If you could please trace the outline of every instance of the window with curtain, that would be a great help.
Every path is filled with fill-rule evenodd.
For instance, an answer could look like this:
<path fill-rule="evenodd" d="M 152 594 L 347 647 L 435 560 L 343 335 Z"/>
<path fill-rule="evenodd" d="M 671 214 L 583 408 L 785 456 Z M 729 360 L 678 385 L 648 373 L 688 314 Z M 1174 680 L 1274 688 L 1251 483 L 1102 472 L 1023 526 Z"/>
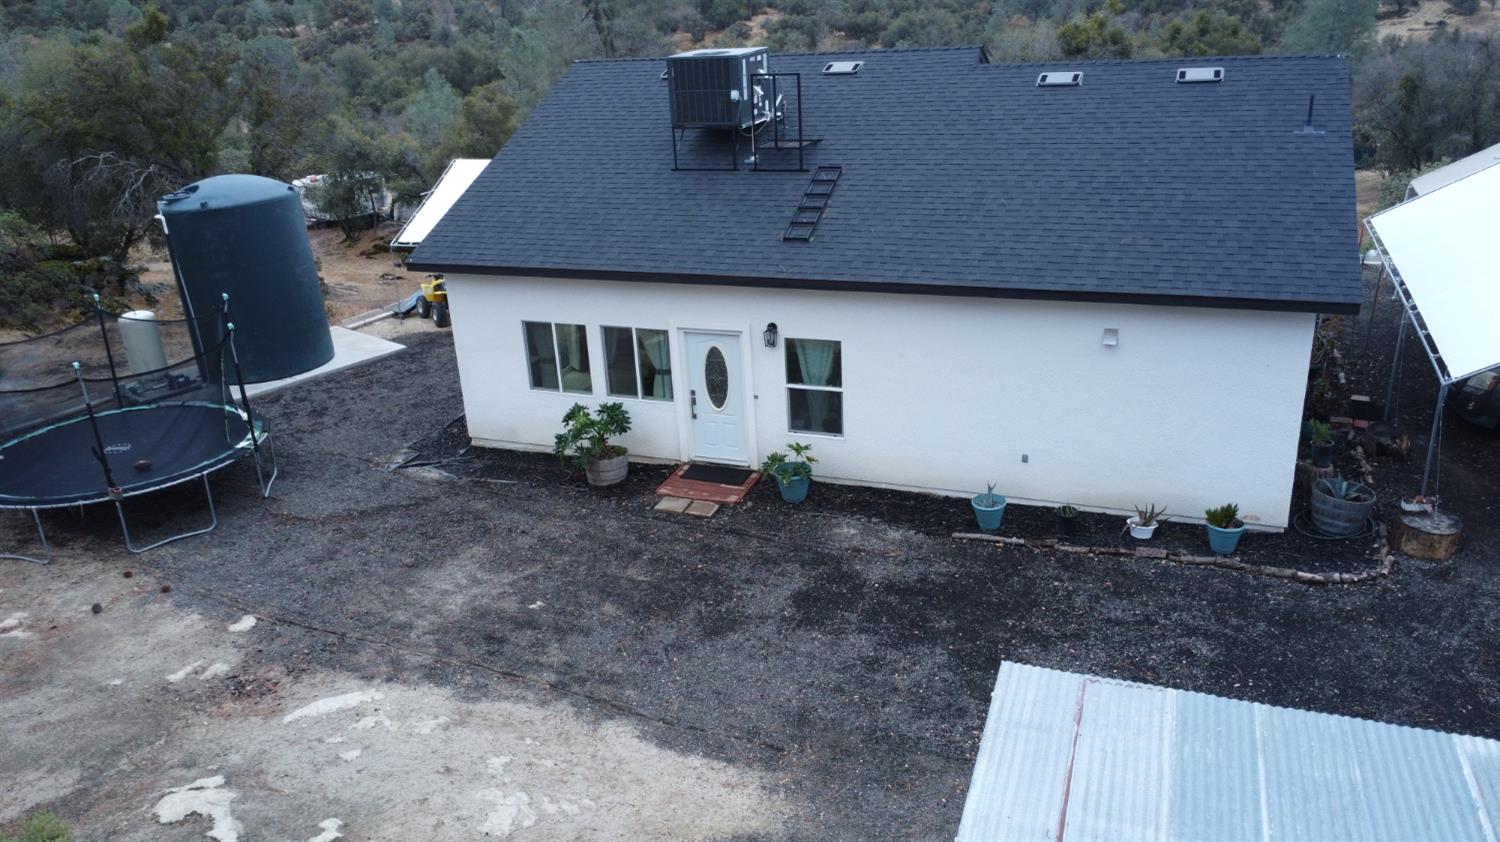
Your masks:
<path fill-rule="evenodd" d="M 788 338 L 785 342 L 786 374 L 788 387 L 789 431 L 841 436 L 843 432 L 841 346 L 837 341 Z"/>
<path fill-rule="evenodd" d="M 536 389 L 588 394 L 593 392 L 585 326 L 580 325 L 523 322 L 523 332 L 525 337 L 531 386 Z"/>
<path fill-rule="evenodd" d="M 669 340 L 667 331 L 663 330 L 606 326 L 602 328 L 606 359 L 608 393 L 612 396 L 668 401 L 672 399 Z"/>

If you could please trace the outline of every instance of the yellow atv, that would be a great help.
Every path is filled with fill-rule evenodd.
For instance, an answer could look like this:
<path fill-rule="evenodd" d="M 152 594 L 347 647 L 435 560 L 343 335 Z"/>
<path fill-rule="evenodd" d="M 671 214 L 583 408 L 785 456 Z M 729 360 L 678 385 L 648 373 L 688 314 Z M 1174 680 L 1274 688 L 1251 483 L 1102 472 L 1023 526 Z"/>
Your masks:
<path fill-rule="evenodd" d="M 396 309 L 396 314 L 400 319 L 414 312 L 422 319 L 431 317 L 436 327 L 445 328 L 451 326 L 451 320 L 443 275 L 433 275 L 430 280 L 422 283 L 420 292 L 414 294 L 399 304 Z"/>

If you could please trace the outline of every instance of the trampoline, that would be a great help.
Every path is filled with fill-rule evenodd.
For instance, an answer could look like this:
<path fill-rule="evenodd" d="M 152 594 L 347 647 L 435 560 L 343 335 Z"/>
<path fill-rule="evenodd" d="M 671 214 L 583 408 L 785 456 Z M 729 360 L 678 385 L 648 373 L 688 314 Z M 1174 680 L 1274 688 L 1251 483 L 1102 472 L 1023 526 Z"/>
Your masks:
<path fill-rule="evenodd" d="M 227 320 L 227 298 L 223 311 L 205 319 L 130 325 L 97 310 L 94 320 L 70 330 L 0 346 L 0 509 L 30 511 L 43 551 L 41 557 L 1 552 L 0 557 L 47 564 L 52 555 L 40 511 L 112 502 L 128 551 L 138 553 L 215 529 L 218 522 L 208 475 L 248 455 L 254 460 L 262 496 L 268 496 L 276 477 L 275 453 L 268 433 L 250 409 L 234 348 L 234 327 Z M 123 504 L 125 499 L 192 482 L 201 482 L 208 505 L 209 524 L 141 545 L 132 534 Z M 72 376 L 63 382 L 40 382 L 61 356 L 87 357 L 66 364 Z M 187 359 L 154 368 L 166 359 L 166 346 L 173 345 Z M 239 403 L 235 401 L 231 385 L 238 385 Z"/>

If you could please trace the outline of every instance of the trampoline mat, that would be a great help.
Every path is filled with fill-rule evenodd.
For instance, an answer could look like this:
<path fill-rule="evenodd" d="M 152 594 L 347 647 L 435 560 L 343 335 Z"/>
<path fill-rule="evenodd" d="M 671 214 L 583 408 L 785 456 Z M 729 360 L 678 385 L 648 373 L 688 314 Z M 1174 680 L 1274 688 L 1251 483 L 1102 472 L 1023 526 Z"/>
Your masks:
<path fill-rule="evenodd" d="M 126 495 L 145 492 L 211 471 L 236 459 L 250 432 L 247 422 L 235 407 L 209 403 L 160 404 L 109 411 L 95 416 L 114 481 Z M 41 507 L 98 501 L 110 497 L 102 468 L 92 452 L 97 444 L 87 415 L 30 433 L 0 446 L 0 505 Z"/>

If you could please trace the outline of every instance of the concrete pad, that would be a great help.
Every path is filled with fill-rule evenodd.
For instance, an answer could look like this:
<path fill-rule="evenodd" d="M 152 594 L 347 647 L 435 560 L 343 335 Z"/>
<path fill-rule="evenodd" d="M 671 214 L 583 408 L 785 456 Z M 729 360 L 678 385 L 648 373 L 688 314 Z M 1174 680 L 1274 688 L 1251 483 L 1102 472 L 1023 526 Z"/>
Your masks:
<path fill-rule="evenodd" d="M 664 496 L 657 503 L 654 507 L 655 511 L 680 514 L 686 512 L 690 504 L 694 502 L 688 499 L 676 497 Z"/>
<path fill-rule="evenodd" d="M 330 329 L 335 352 L 333 358 L 326 364 L 310 371 L 287 378 L 245 386 L 248 397 L 254 398 L 275 392 L 293 385 L 317 379 L 339 371 L 369 362 L 403 350 L 405 346 L 382 338 L 335 326 Z"/>
<path fill-rule="evenodd" d="M 689 503 L 685 510 L 685 514 L 701 517 L 710 517 L 717 512 L 720 507 L 718 503 L 699 500 L 694 500 Z"/>

